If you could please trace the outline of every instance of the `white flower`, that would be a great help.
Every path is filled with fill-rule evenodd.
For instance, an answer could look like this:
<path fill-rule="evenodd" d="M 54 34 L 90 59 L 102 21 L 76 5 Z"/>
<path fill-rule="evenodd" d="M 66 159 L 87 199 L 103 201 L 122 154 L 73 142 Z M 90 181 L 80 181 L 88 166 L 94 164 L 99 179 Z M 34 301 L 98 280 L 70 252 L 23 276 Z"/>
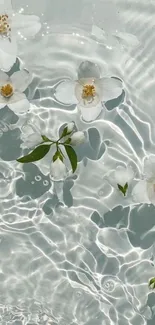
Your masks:
<path fill-rule="evenodd" d="M 62 159 L 58 158 L 53 162 L 52 161 L 50 174 L 52 179 L 52 180 L 57 181 L 61 181 L 65 179 L 67 175 L 67 169 L 65 165 L 61 160 Z"/>
<path fill-rule="evenodd" d="M 21 39 L 35 36 L 39 31 L 41 27 L 40 21 L 38 16 L 33 15 L 24 15 L 17 13 L 13 13 L 12 5 L 10 0 L 0 0 L 0 69 L 7 71 L 9 71 L 13 64 L 15 63 L 17 55 L 17 37 Z"/>
<path fill-rule="evenodd" d="M 73 131 L 75 124 L 74 122 L 69 122 L 71 123 L 68 123 L 66 127 L 67 127 L 67 133 L 69 134 Z"/>
<path fill-rule="evenodd" d="M 122 92 L 122 82 L 116 78 L 106 77 L 101 78 L 99 68 L 96 64 L 89 61 L 85 61 L 80 64 L 78 71 L 78 81 L 64 81 L 60 83 L 56 89 L 55 95 L 56 99 L 65 104 L 77 104 L 81 112 L 82 116 L 85 121 L 92 121 L 96 119 L 99 115 L 104 106 L 102 102 L 106 102 L 109 100 L 116 98 L 120 96 Z"/>
<path fill-rule="evenodd" d="M 110 33 L 105 32 L 104 30 L 95 25 L 93 25 L 92 28 L 92 34 L 98 41 L 103 43 L 107 45 L 110 45 L 114 47 L 117 47 L 121 45 L 126 49 L 131 49 L 137 47 L 140 43 L 135 35 L 129 33 L 119 32 L 117 31 Z"/>
<path fill-rule="evenodd" d="M 121 166 L 118 166 L 116 169 L 116 170 L 111 171 L 106 178 L 107 178 L 108 182 L 115 188 L 118 189 L 118 184 L 124 187 L 124 186 L 127 182 L 129 186 L 131 182 L 134 178 L 134 173 L 133 169 L 129 166 L 125 167 Z"/>
<path fill-rule="evenodd" d="M 30 73 L 25 70 L 21 70 L 14 73 L 13 73 L 10 78 L 5 72 L 1 71 L 0 72 L 0 109 L 6 106 L 6 105 L 12 110 L 16 113 L 22 113 L 29 109 L 30 105 L 30 104 L 25 95 L 23 92 L 25 91 L 31 82 L 32 81 L 32 77 Z"/>
<path fill-rule="evenodd" d="M 35 126 L 30 124 L 31 125 L 27 125 L 27 127 L 29 127 L 28 133 L 24 134 L 24 132 L 21 136 L 21 140 L 24 142 L 21 144 L 21 148 L 25 149 L 26 148 L 32 149 L 36 146 L 43 142 L 43 141 L 40 130 Z"/>
<path fill-rule="evenodd" d="M 132 194 L 135 201 L 138 201 L 138 203 L 151 203 L 155 205 L 155 156 L 153 155 L 150 156 L 145 158 L 144 161 L 143 171 L 144 173 L 144 179 L 139 181 L 138 182 L 134 188 Z"/>
<path fill-rule="evenodd" d="M 74 146 L 74 145 L 78 145 L 84 143 L 85 139 L 85 137 L 84 132 L 80 131 L 76 132 L 69 138 L 71 139 L 70 144 Z"/>

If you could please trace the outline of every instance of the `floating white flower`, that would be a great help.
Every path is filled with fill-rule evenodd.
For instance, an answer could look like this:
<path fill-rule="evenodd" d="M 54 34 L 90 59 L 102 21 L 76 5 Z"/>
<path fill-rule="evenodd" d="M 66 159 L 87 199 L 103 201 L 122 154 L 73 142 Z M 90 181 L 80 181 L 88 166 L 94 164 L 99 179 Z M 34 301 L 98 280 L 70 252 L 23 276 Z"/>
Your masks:
<path fill-rule="evenodd" d="M 64 81 L 59 84 L 56 90 L 55 96 L 57 100 L 65 104 L 77 104 L 85 121 L 92 121 L 96 119 L 99 115 L 104 106 L 103 102 L 107 102 L 107 101 L 118 97 L 121 95 L 123 86 L 121 81 L 119 79 L 112 77 L 105 77 L 101 78 L 99 68 L 96 64 L 89 61 L 85 61 L 80 64 L 78 71 L 78 81 Z"/>
<path fill-rule="evenodd" d="M 65 165 L 59 157 L 53 162 L 52 162 L 51 166 L 50 175 L 52 180 L 56 181 L 60 181 L 64 180 L 67 176 L 67 169 Z"/>
<path fill-rule="evenodd" d="M 111 185 L 116 189 L 119 189 L 118 185 L 120 185 L 123 189 L 127 183 L 127 190 L 130 184 L 134 178 L 134 172 L 132 168 L 133 167 L 127 166 L 128 167 L 118 166 L 115 170 L 111 171 L 106 177 L 106 178 L 110 184 Z"/>
<path fill-rule="evenodd" d="M 23 132 L 21 136 L 21 140 L 24 142 L 21 144 L 21 148 L 26 149 L 24 148 L 32 149 L 36 146 L 42 143 L 43 141 L 43 139 L 41 135 L 41 131 L 34 125 L 29 124 L 28 127 L 29 127 L 28 130 L 30 132 L 25 133 Z"/>
<path fill-rule="evenodd" d="M 10 78 L 5 72 L 1 71 L 0 72 L 0 109 L 6 106 L 6 105 L 12 110 L 16 113 L 22 113 L 28 110 L 30 106 L 30 104 L 24 93 L 23 93 L 27 88 L 31 82 L 32 81 L 32 77 L 30 73 L 29 72 L 25 70 L 21 70 L 14 73 L 13 73 Z"/>
<path fill-rule="evenodd" d="M 13 64 L 15 63 L 17 55 L 17 38 L 23 38 L 32 37 L 36 35 L 39 31 L 41 27 L 40 21 L 38 16 L 32 15 L 24 15 L 17 13 L 13 13 L 12 5 L 10 0 L 0 0 L 0 69 L 7 71 L 9 71 Z"/>
<path fill-rule="evenodd" d="M 144 179 L 138 181 L 138 182 L 134 188 L 132 193 L 134 201 L 136 201 L 139 203 L 151 203 L 155 205 L 155 156 L 153 155 L 150 156 L 144 159 L 143 174 L 144 172 Z"/>
<path fill-rule="evenodd" d="M 70 137 L 70 145 L 74 145 L 73 146 L 81 144 L 85 142 L 85 137 L 84 132 L 80 131 L 76 132 Z"/>

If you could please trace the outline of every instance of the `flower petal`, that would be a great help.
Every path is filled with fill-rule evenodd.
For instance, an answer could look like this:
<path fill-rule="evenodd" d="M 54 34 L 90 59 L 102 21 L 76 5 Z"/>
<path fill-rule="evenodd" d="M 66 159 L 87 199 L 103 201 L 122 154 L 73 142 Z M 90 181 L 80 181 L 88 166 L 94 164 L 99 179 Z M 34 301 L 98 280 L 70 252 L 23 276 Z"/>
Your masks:
<path fill-rule="evenodd" d="M 95 83 L 100 89 L 102 98 L 103 101 L 105 102 L 109 100 L 111 100 L 120 96 L 121 95 L 123 86 L 121 81 L 115 78 L 101 78 L 103 79 L 96 80 Z"/>
<path fill-rule="evenodd" d="M 9 76 L 4 72 L 1 70 L 0 71 L 0 87 L 1 87 L 5 84 L 9 82 L 10 80 Z"/>
<path fill-rule="evenodd" d="M 100 102 L 97 106 L 93 107 L 86 107 L 79 105 L 78 106 L 78 107 L 81 112 L 82 117 L 84 121 L 89 122 L 95 120 L 100 114 L 103 108 L 102 104 Z"/>
<path fill-rule="evenodd" d="M 40 18 L 34 15 L 29 15 L 15 14 L 13 17 L 12 24 L 12 28 L 18 32 L 16 33 L 20 36 L 27 37 L 33 37 L 38 33 L 41 28 Z"/>
<path fill-rule="evenodd" d="M 28 100 L 25 95 L 26 94 L 21 93 L 17 93 L 17 91 L 10 99 L 7 105 L 11 110 L 15 112 L 15 114 L 25 113 L 29 108 L 30 106 L 30 104 Z"/>
<path fill-rule="evenodd" d="M 20 92 L 24 92 L 28 87 L 32 80 L 32 76 L 29 72 L 25 70 L 20 70 L 22 71 L 18 71 L 14 73 L 13 74 L 10 79 L 11 79 L 11 81 L 14 87 L 14 89 Z"/>
<path fill-rule="evenodd" d="M 17 51 L 17 46 L 16 39 L 12 37 L 11 38 L 11 43 L 8 38 L 3 38 L 5 39 L 0 38 L 0 69 L 7 71 L 9 71 L 15 62 L 16 61 Z"/>
<path fill-rule="evenodd" d="M 23 141 L 22 145 L 21 143 L 21 148 L 29 148 L 29 149 L 33 148 L 38 145 L 42 142 L 42 138 L 40 134 L 38 133 L 33 133 L 31 134 L 27 137 L 24 135 L 21 136 L 21 138 Z"/>
<path fill-rule="evenodd" d="M 92 25 L 92 35 L 96 37 L 96 39 L 101 40 L 104 42 L 106 41 L 106 36 L 104 30 L 95 25 Z"/>
<path fill-rule="evenodd" d="M 78 101 L 77 100 L 75 96 L 75 83 L 74 81 L 66 80 L 68 81 L 63 81 L 57 86 L 55 94 L 55 97 L 58 101 L 67 105 L 77 104 Z"/>
<path fill-rule="evenodd" d="M 146 181 L 142 180 L 140 180 L 135 186 L 133 189 L 132 194 L 133 201 L 137 203 L 150 203 L 148 196 L 147 189 L 147 185 Z"/>
<path fill-rule="evenodd" d="M 12 12 L 12 0 L 0 0 L 0 14 L 6 14 L 10 15 Z"/>
<path fill-rule="evenodd" d="M 121 43 L 124 47 L 128 48 L 132 48 L 137 47 L 140 43 L 136 36 L 132 34 L 129 33 L 117 32 L 113 34 L 115 38 L 116 37 L 118 39 L 119 43 Z"/>
<path fill-rule="evenodd" d="M 155 155 L 150 155 L 150 156 L 145 158 L 144 163 L 144 168 L 143 172 L 144 172 L 146 178 L 148 179 L 154 177 L 155 177 Z"/>
<path fill-rule="evenodd" d="M 81 63 L 78 69 L 78 79 L 87 78 L 100 78 L 100 71 L 98 65 L 90 61 L 85 61 Z"/>
<path fill-rule="evenodd" d="M 147 182 L 147 191 L 148 197 L 151 203 L 155 205 L 155 178 L 153 181 L 151 178 L 151 180 Z"/>
<path fill-rule="evenodd" d="M 76 83 L 75 90 L 75 94 L 78 101 L 80 105 L 81 106 L 85 107 L 90 108 L 97 106 L 97 105 L 101 100 L 101 92 L 99 87 L 96 87 L 95 90 L 96 94 L 93 98 L 93 99 L 88 101 L 87 99 L 83 99 L 82 95 L 83 91 L 83 87 L 86 85 L 94 85 L 94 79 L 86 78 L 82 79 L 81 79 L 77 82 Z"/>
<path fill-rule="evenodd" d="M 65 179 L 67 175 L 67 169 L 64 163 L 58 158 L 55 162 L 52 162 L 51 167 L 51 177 L 53 181 L 61 181 Z"/>
<path fill-rule="evenodd" d="M 116 181 L 116 183 L 122 186 L 123 186 L 127 183 L 129 184 L 134 178 L 134 172 L 132 168 L 128 166 L 127 167 L 119 166 L 118 166 L 115 171 L 114 177 Z"/>

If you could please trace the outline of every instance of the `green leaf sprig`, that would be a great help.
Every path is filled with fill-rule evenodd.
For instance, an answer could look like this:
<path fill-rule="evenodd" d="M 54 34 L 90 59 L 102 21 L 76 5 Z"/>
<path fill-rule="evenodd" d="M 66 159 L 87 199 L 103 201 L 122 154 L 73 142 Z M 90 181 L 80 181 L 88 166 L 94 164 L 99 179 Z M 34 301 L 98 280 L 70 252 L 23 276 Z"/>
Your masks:
<path fill-rule="evenodd" d="M 119 191 L 122 192 L 123 195 L 126 196 L 126 193 L 128 189 L 128 184 L 127 182 L 124 186 L 124 187 L 119 184 L 117 184 Z"/>
<path fill-rule="evenodd" d="M 27 155 L 17 159 L 18 162 L 23 163 L 29 163 L 33 162 L 38 161 L 45 157 L 49 151 L 52 145 L 56 145 L 56 151 L 52 159 L 53 163 L 54 162 L 58 159 L 60 159 L 63 163 L 65 158 L 60 146 L 64 146 L 67 155 L 71 164 L 73 173 L 76 171 L 77 167 L 77 155 L 71 144 L 71 137 L 74 132 L 74 123 L 70 123 L 69 125 L 64 128 L 61 134 L 59 139 L 56 141 L 54 141 L 50 139 L 45 135 L 41 135 L 42 139 L 42 142 L 32 151 Z"/>

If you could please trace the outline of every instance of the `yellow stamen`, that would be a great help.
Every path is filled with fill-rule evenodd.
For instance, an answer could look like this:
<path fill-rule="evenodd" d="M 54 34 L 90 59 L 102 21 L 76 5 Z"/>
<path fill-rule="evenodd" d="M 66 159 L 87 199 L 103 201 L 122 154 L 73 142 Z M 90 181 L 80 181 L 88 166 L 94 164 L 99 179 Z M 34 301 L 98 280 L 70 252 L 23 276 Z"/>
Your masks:
<path fill-rule="evenodd" d="M 11 28 L 9 23 L 9 19 L 8 15 L 0 15 L 0 35 L 5 36 L 9 36 L 10 34 Z"/>
<path fill-rule="evenodd" d="M 2 86 L 0 92 L 2 96 L 8 98 L 12 96 L 13 94 L 13 87 L 9 84 L 5 84 L 7 85 Z"/>
<path fill-rule="evenodd" d="M 83 88 L 82 94 L 82 98 L 85 99 L 89 100 L 91 99 L 93 101 L 96 94 L 95 86 L 93 85 L 84 85 Z"/>

